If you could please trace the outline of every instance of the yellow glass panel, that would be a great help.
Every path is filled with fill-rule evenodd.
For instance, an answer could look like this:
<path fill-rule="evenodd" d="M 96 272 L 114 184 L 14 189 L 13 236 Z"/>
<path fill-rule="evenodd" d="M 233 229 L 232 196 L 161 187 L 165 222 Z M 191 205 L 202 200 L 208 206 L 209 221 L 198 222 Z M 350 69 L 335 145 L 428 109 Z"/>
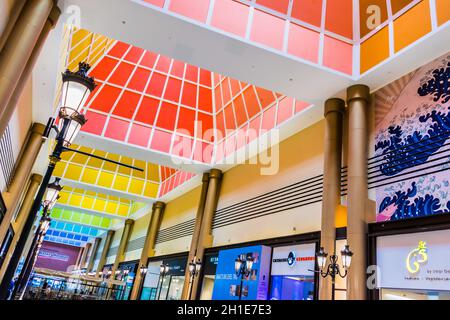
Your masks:
<path fill-rule="evenodd" d="M 96 197 L 94 204 L 94 210 L 97 211 L 103 212 L 105 210 L 106 204 L 107 202 L 104 200 L 97 198 Z"/>
<path fill-rule="evenodd" d="M 69 204 L 73 206 L 80 206 L 82 200 L 82 196 L 77 194 L 72 193 L 69 200 Z"/>
<path fill-rule="evenodd" d="M 83 182 L 91 184 L 95 184 L 96 183 L 99 172 L 99 171 L 94 169 L 88 168 L 86 167 L 83 174 L 82 179 Z"/>
<path fill-rule="evenodd" d="M 118 208 L 118 204 L 116 202 L 112 202 L 111 201 L 107 202 L 106 210 L 105 211 L 110 214 L 116 214 Z"/>
<path fill-rule="evenodd" d="M 431 31 L 431 22 L 429 2 L 428 0 L 419 3 L 394 21 L 394 28 L 395 50 L 397 52 L 404 48 L 413 43 Z"/>
<path fill-rule="evenodd" d="M 82 194 L 84 194 L 84 190 L 80 188 L 74 188 L 72 192 Z"/>
<path fill-rule="evenodd" d="M 130 178 L 128 177 L 123 176 L 119 175 L 116 175 L 114 186 L 113 188 L 117 190 L 124 191 L 125 191 L 128 189 L 128 185 Z"/>
<path fill-rule="evenodd" d="M 143 193 L 144 185 L 144 180 L 132 179 L 130 184 L 129 191 L 130 193 L 140 195 Z"/>
<path fill-rule="evenodd" d="M 144 161 L 136 160 L 135 159 L 134 164 L 135 167 L 143 169 L 145 171 L 132 170 L 132 175 L 139 178 L 146 179 L 146 164 Z"/>
<path fill-rule="evenodd" d="M 82 206 L 84 208 L 88 209 L 92 209 L 94 202 L 94 198 L 93 198 L 89 196 L 85 196 L 83 199 L 81 207 Z"/>
<path fill-rule="evenodd" d="M 54 170 L 53 175 L 59 177 L 63 177 L 64 171 L 66 167 L 67 164 L 64 162 L 60 162 L 62 161 L 58 162 Z"/>
<path fill-rule="evenodd" d="M 389 34 L 388 27 L 385 27 L 367 40 L 361 44 L 361 73 L 365 72 L 377 65 L 389 57 Z"/>
<path fill-rule="evenodd" d="M 60 197 L 58 200 L 58 203 L 67 204 L 69 199 L 70 194 L 71 193 L 62 191 L 59 193 Z"/>
<path fill-rule="evenodd" d="M 65 178 L 78 181 L 80 177 L 82 169 L 82 167 L 77 165 L 72 164 L 68 164 L 68 166 L 65 174 Z"/>
<path fill-rule="evenodd" d="M 111 188 L 113 181 L 114 178 L 114 174 L 102 171 L 101 170 L 99 179 L 98 181 L 98 185 L 101 186 L 109 188 Z"/>
<path fill-rule="evenodd" d="M 159 166 L 154 164 L 148 163 L 147 166 L 147 170 L 146 174 L 147 176 L 147 180 L 150 180 L 156 182 L 160 182 L 159 167 Z"/>
<path fill-rule="evenodd" d="M 71 159 L 70 162 L 76 163 L 78 164 L 85 165 L 88 160 L 88 157 L 86 155 L 75 153 Z"/>
<path fill-rule="evenodd" d="M 128 216 L 130 207 L 129 206 L 129 205 L 120 204 L 119 207 L 119 209 L 118 214 L 122 216 Z"/>
<path fill-rule="evenodd" d="M 157 197 L 158 189 L 158 184 L 152 183 L 147 181 L 144 193 L 144 196 L 152 198 L 156 198 Z"/>
<path fill-rule="evenodd" d="M 91 196 L 92 197 L 96 197 L 97 195 L 97 193 L 89 190 L 88 189 L 85 193 L 85 195 Z"/>
<path fill-rule="evenodd" d="M 119 166 L 118 171 L 120 173 L 126 175 L 130 175 L 131 173 L 131 169 L 128 168 L 123 166 Z M 120 161 L 125 164 L 129 165 L 133 165 L 133 159 L 125 156 L 122 156 Z"/>
<path fill-rule="evenodd" d="M 437 15 L 438 25 L 442 25 L 448 21 L 450 20 L 450 1 L 448 0 L 436 0 L 436 7 Z"/>
<path fill-rule="evenodd" d="M 118 165 L 108 162 L 104 161 L 103 165 L 103 169 L 109 171 L 116 172 Z M 118 161 L 120 161 L 120 156 L 113 154 L 108 154 L 107 158 L 111 160 Z"/>

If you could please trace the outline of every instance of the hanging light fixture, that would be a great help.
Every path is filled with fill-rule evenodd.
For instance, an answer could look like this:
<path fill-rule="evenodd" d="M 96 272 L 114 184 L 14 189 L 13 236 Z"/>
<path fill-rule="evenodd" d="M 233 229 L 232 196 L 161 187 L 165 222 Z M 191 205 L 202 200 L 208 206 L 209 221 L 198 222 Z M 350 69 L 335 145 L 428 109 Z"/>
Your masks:
<path fill-rule="evenodd" d="M 49 184 L 48 183 L 46 194 L 43 203 L 47 211 L 50 211 L 56 203 L 59 198 L 59 194 L 60 192 L 63 188 L 59 183 L 61 179 L 59 178 L 55 178 L 55 181 Z"/>
<path fill-rule="evenodd" d="M 349 245 L 345 245 L 344 249 L 341 252 L 342 263 L 344 268 L 347 269 L 350 267 L 353 254 L 353 252 L 349 250 Z"/>
<path fill-rule="evenodd" d="M 61 107 L 60 111 L 65 115 L 71 117 L 75 113 L 80 114 L 90 94 L 96 88 L 96 83 L 92 77 L 87 76 L 87 73 L 91 68 L 89 64 L 84 62 L 80 62 L 78 71 L 74 72 L 67 70 L 62 75 L 63 86 L 62 88 Z"/>
<path fill-rule="evenodd" d="M 60 132 L 65 136 L 62 137 L 63 141 L 63 147 L 68 147 L 72 144 L 79 132 L 81 128 L 87 121 L 87 120 L 83 114 L 75 113 L 70 114 L 72 115 L 65 115 L 61 108 L 59 116 L 60 117 L 59 128 Z M 65 132 L 63 132 L 63 127 L 66 127 Z"/>
<path fill-rule="evenodd" d="M 327 259 L 328 254 L 325 252 L 323 247 L 321 247 L 319 251 L 316 255 L 317 259 L 317 263 L 320 270 L 323 270 L 325 267 Z"/>

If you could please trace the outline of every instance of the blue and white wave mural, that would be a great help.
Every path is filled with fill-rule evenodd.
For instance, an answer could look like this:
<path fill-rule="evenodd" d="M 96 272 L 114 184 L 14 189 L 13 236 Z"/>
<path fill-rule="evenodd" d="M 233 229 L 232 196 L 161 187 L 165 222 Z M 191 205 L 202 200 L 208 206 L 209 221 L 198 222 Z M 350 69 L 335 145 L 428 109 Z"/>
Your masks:
<path fill-rule="evenodd" d="M 385 183 L 376 189 L 377 211 L 377 221 L 399 220 L 408 218 L 450 213 L 450 183 L 450 142 L 450 54 L 440 58 L 419 69 L 396 97 L 391 97 L 392 102 L 388 110 L 375 110 L 384 113 L 376 125 L 375 146 L 376 159 L 371 161 L 376 165 L 377 180 L 393 181 L 391 185 Z"/>

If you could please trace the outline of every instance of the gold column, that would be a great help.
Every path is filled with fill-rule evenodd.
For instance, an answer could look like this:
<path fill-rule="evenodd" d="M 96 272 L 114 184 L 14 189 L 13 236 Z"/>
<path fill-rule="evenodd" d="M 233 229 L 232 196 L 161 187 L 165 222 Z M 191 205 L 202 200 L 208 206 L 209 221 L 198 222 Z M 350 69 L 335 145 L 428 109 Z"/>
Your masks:
<path fill-rule="evenodd" d="M 348 208 L 347 231 L 347 240 L 350 248 L 354 253 L 349 271 L 347 282 L 347 295 L 349 300 L 362 300 L 366 298 L 366 236 L 367 232 L 366 213 L 366 204 L 368 197 L 367 170 L 368 146 L 368 133 L 367 116 L 370 98 L 370 88 L 364 85 L 356 85 L 347 88 L 347 102 L 349 110 L 348 151 Z"/>
<path fill-rule="evenodd" d="M 212 224 L 214 216 L 217 206 L 219 196 L 222 177 L 222 172 L 217 169 L 211 169 L 209 176 L 209 181 L 205 204 L 204 212 L 201 225 L 201 230 L 199 236 L 196 254 L 197 259 L 199 259 L 203 262 L 205 248 L 211 247 L 213 243 L 212 228 Z M 191 300 L 194 300 L 197 295 L 199 283 L 199 277 L 195 277 L 192 283 L 192 287 Z"/>
<path fill-rule="evenodd" d="M 202 179 L 202 185 L 198 208 L 196 215 L 195 224 L 191 242 L 187 263 L 184 283 L 182 295 L 182 300 L 188 300 L 191 282 L 189 270 L 189 263 L 197 259 L 196 254 L 202 223 L 208 187 L 209 181 L 209 173 L 204 173 Z"/>
<path fill-rule="evenodd" d="M 125 252 L 132 230 L 134 224 L 134 220 L 130 219 L 126 219 L 123 231 L 118 249 L 116 256 L 115 261 L 112 268 L 112 277 L 115 277 L 114 276 L 119 264 L 124 261 L 125 256 Z"/>
<path fill-rule="evenodd" d="M 93 246 L 92 246 L 90 255 L 88 260 L 87 271 L 88 272 L 92 272 L 95 260 L 95 258 L 97 254 L 101 240 L 103 239 L 99 237 L 98 237 L 96 238 L 95 238 Z"/>
<path fill-rule="evenodd" d="M 26 1 L 27 0 L 13 0 L 14 4 L 13 4 L 10 16 L 9 15 L 7 23 L 5 27 L 0 35 L 0 50 L 1 52 L 19 16 Z"/>
<path fill-rule="evenodd" d="M 99 277 L 101 273 L 106 262 L 107 256 L 107 254 L 110 248 L 113 237 L 115 233 L 115 231 L 113 230 L 109 230 L 108 229 L 107 234 L 99 262 L 97 266 L 96 272 L 98 277 Z"/>
<path fill-rule="evenodd" d="M 2 243 L 5 237 L 15 211 L 16 210 L 25 185 L 38 155 L 44 140 L 42 135 L 45 129 L 45 125 L 36 122 L 32 127 L 27 141 L 22 149 L 20 157 L 17 162 L 13 178 L 7 190 L 3 195 L 3 196 L 7 210 L 6 214 L 0 226 L 0 243 Z"/>
<path fill-rule="evenodd" d="M 4 116 L 7 111 L 6 109 L 16 87 L 41 33 L 54 4 L 54 0 L 36 0 L 32 1 L 27 1 L 14 26 L 3 49 L 0 53 L 0 123 L 6 121 Z"/>
<path fill-rule="evenodd" d="M 61 13 L 60 9 L 56 6 L 54 6 L 51 11 L 45 23 L 40 35 L 24 69 L 6 108 L 4 114 L 1 115 L 0 124 L 0 134 L 2 134 L 6 128 L 8 124 L 20 98 L 24 88 L 32 72 L 38 57 L 45 42 L 51 30 L 55 27 Z"/>
<path fill-rule="evenodd" d="M 322 215 L 321 226 L 321 245 L 329 254 L 333 254 L 335 247 L 335 219 L 338 208 L 340 204 L 340 190 L 342 151 L 343 117 L 345 113 L 345 100 L 334 98 L 336 99 L 330 99 L 325 102 L 325 110 L 324 114 L 325 120 L 324 166 L 323 185 Z M 330 300 L 332 291 L 331 284 L 329 277 L 320 280 L 319 296 L 320 300 Z"/>
<path fill-rule="evenodd" d="M 140 266 L 147 266 L 147 262 L 148 258 L 154 256 L 154 249 L 159 228 L 165 208 L 165 203 L 161 202 L 155 202 L 152 207 L 152 211 L 146 235 L 146 239 L 142 251 L 132 291 L 130 297 L 131 300 L 137 300 L 141 285 L 142 280 L 142 276 L 140 270 Z"/>
<path fill-rule="evenodd" d="M 22 202 L 20 209 L 13 225 L 15 233 L 14 237 L 6 255 L 5 260 L 2 267 L 0 271 L 0 279 L 2 279 L 10 260 L 13 253 L 18 240 L 21 235 L 26 218 L 30 212 L 35 196 L 43 177 L 37 174 L 33 174 L 30 178 L 30 182 L 23 201 Z"/>
<path fill-rule="evenodd" d="M 91 247 L 93 245 L 90 243 L 86 243 L 86 246 L 84 248 L 83 254 L 82 254 L 79 265 L 79 269 L 81 269 L 85 267 L 87 260 L 88 255 Z"/>

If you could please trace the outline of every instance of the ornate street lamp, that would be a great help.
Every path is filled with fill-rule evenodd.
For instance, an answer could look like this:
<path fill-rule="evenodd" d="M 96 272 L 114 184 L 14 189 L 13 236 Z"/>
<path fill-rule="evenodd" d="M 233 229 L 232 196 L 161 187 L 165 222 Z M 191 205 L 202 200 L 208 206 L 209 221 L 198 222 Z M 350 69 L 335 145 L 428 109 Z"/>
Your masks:
<path fill-rule="evenodd" d="M 63 88 L 59 113 L 59 127 L 55 126 L 55 119 L 50 118 L 43 135 L 47 139 L 52 129 L 57 133 L 55 146 L 52 153 L 49 157 L 50 161 L 42 182 L 24 226 L 20 237 L 18 241 L 11 259 L 0 285 L 0 300 L 6 300 L 8 297 L 9 287 L 19 262 L 21 254 L 24 249 L 28 236 L 32 229 L 34 221 L 43 204 L 44 196 L 55 167 L 61 158 L 61 153 L 69 151 L 74 152 L 136 170 L 143 171 L 142 169 L 81 151 L 69 148 L 75 139 L 81 128 L 87 121 L 81 112 L 91 92 L 95 89 L 96 85 L 94 79 L 87 76 L 90 66 L 86 63 L 80 62 L 78 72 L 72 72 L 68 70 L 62 74 Z M 27 270 L 23 268 L 16 282 L 12 297 L 16 297 L 18 290 L 25 288 L 28 281 Z M 28 255 L 31 259 L 25 262 L 28 265 L 33 258 L 32 255 Z"/>
<path fill-rule="evenodd" d="M 161 292 L 162 291 L 162 287 L 164 280 L 165 276 L 167 275 L 170 270 L 170 266 L 167 264 L 161 264 L 160 267 L 160 288 L 158 296 L 158 300 L 160 300 Z"/>
<path fill-rule="evenodd" d="M 141 276 L 145 276 L 148 270 L 148 268 L 146 266 L 142 265 L 141 264 L 140 270 Z"/>
<path fill-rule="evenodd" d="M 251 274 L 254 261 L 253 257 L 245 255 L 246 254 L 240 254 L 235 261 L 235 272 L 238 277 L 241 277 L 240 289 L 239 294 L 239 300 L 242 300 L 243 284 L 244 277 L 248 277 Z"/>
<path fill-rule="evenodd" d="M 199 258 L 195 263 L 195 257 L 188 265 L 188 269 L 190 277 L 189 288 L 189 295 L 188 300 L 190 300 L 192 295 L 192 290 L 195 277 L 199 276 L 200 274 L 201 269 L 202 265 L 201 261 Z"/>
<path fill-rule="evenodd" d="M 338 275 L 342 278 L 344 278 L 347 276 L 353 254 L 350 250 L 348 245 L 345 245 L 344 249 L 341 252 L 342 264 L 343 272 L 338 263 L 338 258 L 335 253 L 329 257 L 330 263 L 326 266 L 328 254 L 325 252 L 322 246 L 319 251 L 316 255 L 317 263 L 319 270 L 311 270 L 320 274 L 324 278 L 331 277 L 332 283 L 332 300 L 335 300 L 335 280 Z"/>

